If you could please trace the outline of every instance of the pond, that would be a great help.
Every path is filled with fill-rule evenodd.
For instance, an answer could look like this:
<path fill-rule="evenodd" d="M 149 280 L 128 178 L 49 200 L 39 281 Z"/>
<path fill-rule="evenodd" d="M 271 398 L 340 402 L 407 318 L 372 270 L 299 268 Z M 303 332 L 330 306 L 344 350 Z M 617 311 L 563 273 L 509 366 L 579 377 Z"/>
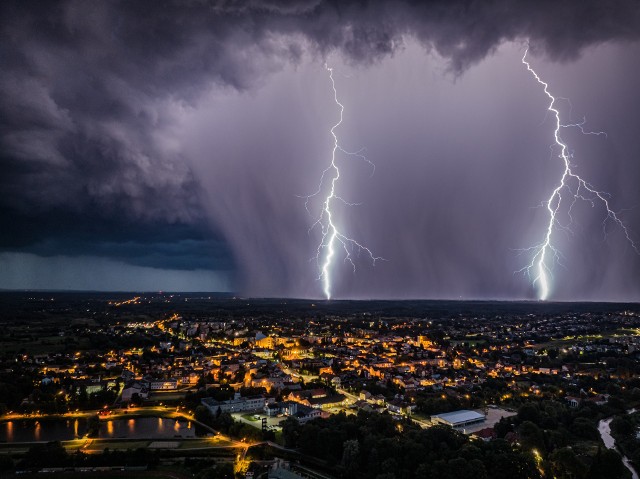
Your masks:
<path fill-rule="evenodd" d="M 153 439 L 158 438 L 188 438 L 195 437 L 195 430 L 190 421 L 155 417 L 138 417 L 136 418 L 112 419 L 101 419 L 101 425 L 99 433 L 100 438 Z M 71 418 L 70 419 L 32 420 L 34 419 L 15 420 L 0 424 L 0 442 L 23 442 L 65 440 L 70 440 L 83 437 L 87 433 L 88 427 L 88 418 Z"/>

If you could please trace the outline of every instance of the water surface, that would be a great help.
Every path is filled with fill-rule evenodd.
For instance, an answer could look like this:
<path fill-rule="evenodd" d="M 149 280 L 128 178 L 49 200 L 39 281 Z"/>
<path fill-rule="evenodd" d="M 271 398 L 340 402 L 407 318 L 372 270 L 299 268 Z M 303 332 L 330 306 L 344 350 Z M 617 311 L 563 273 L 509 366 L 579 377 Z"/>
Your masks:
<path fill-rule="evenodd" d="M 22 442 L 68 440 L 84 437 L 88 430 L 88 420 L 84 418 L 69 418 L 71 419 L 41 420 L 15 420 L 0 424 L 0 442 Z M 139 418 L 109 419 L 102 419 L 99 434 L 99 438 L 128 438 L 132 439 L 155 438 L 195 437 L 195 429 L 189 421 L 154 417 L 137 417 Z"/>

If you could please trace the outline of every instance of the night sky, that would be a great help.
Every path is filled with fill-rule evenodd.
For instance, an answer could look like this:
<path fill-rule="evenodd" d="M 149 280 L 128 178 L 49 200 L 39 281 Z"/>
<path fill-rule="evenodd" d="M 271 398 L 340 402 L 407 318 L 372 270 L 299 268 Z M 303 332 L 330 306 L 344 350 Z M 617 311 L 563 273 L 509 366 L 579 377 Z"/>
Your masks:
<path fill-rule="evenodd" d="M 563 170 L 553 143 L 554 122 L 547 110 L 550 100 L 520 60 L 529 44 L 528 60 L 556 97 L 563 123 L 585 122 L 584 131 L 605 131 L 607 135 L 584 135 L 575 127 L 561 130 L 575 171 L 597 189 L 610 193 L 609 203 L 640 246 L 640 3 L 635 0 L 529 1 L 225 1 L 1 1 L 0 7 L 0 289 L 234 291 L 253 296 L 324 297 L 315 255 L 321 232 L 311 228 L 320 213 L 327 183 L 305 210 L 305 196 L 314 193 L 332 157 L 331 128 L 340 118 L 325 63 L 332 67 L 338 96 L 344 107 L 344 121 L 335 131 L 344 150 L 363 152 L 376 168 L 356 157 L 339 154 L 339 195 L 354 206 L 334 202 L 334 217 L 341 230 L 385 259 L 374 264 L 354 251 L 355 274 L 338 251 L 331 276 L 335 298 L 535 299 L 538 295 L 530 277 L 516 272 L 532 261 L 530 247 L 542 242 L 548 217 L 545 205 Z M 565 200 L 552 239 L 563 256 L 552 272 L 550 300 L 640 301 L 640 256 L 598 202 Z"/>

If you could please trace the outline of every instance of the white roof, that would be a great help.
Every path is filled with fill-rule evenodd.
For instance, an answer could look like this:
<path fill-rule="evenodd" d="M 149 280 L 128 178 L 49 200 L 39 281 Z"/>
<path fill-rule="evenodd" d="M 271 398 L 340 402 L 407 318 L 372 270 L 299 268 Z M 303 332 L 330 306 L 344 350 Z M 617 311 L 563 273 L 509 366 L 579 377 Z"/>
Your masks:
<path fill-rule="evenodd" d="M 454 425 L 457 424 L 484 419 L 486 415 L 474 411 L 466 410 L 453 411 L 455 412 L 444 413 L 432 416 L 432 418 L 438 418 L 449 423 Z"/>

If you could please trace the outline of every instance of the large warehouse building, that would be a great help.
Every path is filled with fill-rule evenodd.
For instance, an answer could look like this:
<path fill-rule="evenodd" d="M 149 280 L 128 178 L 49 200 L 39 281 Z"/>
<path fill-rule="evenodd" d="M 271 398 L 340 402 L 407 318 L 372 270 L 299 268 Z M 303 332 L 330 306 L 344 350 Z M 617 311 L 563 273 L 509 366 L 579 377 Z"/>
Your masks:
<path fill-rule="evenodd" d="M 461 410 L 457 411 L 430 416 L 432 421 L 433 422 L 448 425 L 456 429 L 461 429 L 467 426 L 484 422 L 486 419 L 486 415 L 470 410 Z"/>

